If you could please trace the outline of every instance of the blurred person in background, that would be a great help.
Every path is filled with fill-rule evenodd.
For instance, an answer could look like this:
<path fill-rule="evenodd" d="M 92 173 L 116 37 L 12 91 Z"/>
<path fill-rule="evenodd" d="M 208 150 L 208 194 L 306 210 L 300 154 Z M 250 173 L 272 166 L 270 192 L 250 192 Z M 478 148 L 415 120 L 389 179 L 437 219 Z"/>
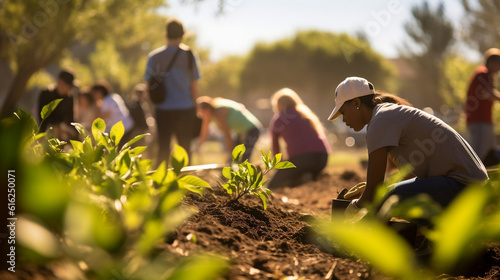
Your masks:
<path fill-rule="evenodd" d="M 133 120 L 122 97 L 118 94 L 113 92 L 111 85 L 106 80 L 100 80 L 91 87 L 91 93 L 95 101 L 98 108 L 98 116 L 104 120 L 106 125 L 105 130 L 108 134 L 113 126 L 120 121 L 122 121 L 125 131 L 125 132 L 120 142 L 119 146 L 123 146 L 127 142 L 132 139 L 132 132 L 134 125 Z"/>
<path fill-rule="evenodd" d="M 260 122 L 243 104 L 227 99 L 219 97 L 214 98 L 206 96 L 198 97 L 198 115 L 202 118 L 201 130 L 197 146 L 201 146 L 207 139 L 209 132 L 209 123 L 214 120 L 224 135 L 224 143 L 229 155 L 228 162 L 231 158 L 231 153 L 234 147 L 240 144 L 244 144 L 246 149 L 245 153 L 241 156 L 241 161 L 249 159 L 256 143 L 259 137 L 262 126 Z M 232 134 L 237 134 L 234 140 Z"/>
<path fill-rule="evenodd" d="M 146 71 L 144 78 L 145 81 L 149 81 L 157 69 L 167 69 L 167 66 L 173 61 L 167 77 L 162 81 L 167 93 L 165 100 L 161 103 L 155 105 L 155 115 L 157 127 L 159 146 L 159 151 L 156 164 L 158 165 L 163 161 L 169 162 L 171 147 L 171 139 L 174 135 L 178 144 L 185 149 L 191 159 L 191 143 L 194 137 L 192 132 L 189 128 L 195 126 L 196 118 L 196 99 L 198 96 L 198 81 L 200 75 L 197 62 L 191 49 L 186 45 L 181 43 L 185 35 L 183 23 L 177 19 L 169 19 L 166 23 L 166 45 L 152 51 L 148 56 Z"/>
<path fill-rule="evenodd" d="M 156 148 L 158 147 L 151 147 L 155 138 L 156 132 L 154 114 L 154 108 L 147 95 L 147 85 L 140 83 L 135 85 L 131 92 L 127 96 L 125 100 L 126 105 L 133 120 L 134 121 L 133 136 L 150 133 L 132 146 L 147 146 L 148 148 L 145 153 L 149 158 L 154 159 L 154 157 L 149 156 L 157 153 Z"/>
<path fill-rule="evenodd" d="M 83 87 L 79 90 L 78 97 L 78 117 L 77 122 L 80 123 L 90 134 L 93 121 L 98 117 L 99 110 L 93 97 L 90 91 L 90 87 Z"/>
<path fill-rule="evenodd" d="M 495 87 L 494 78 L 495 74 L 500 71 L 500 49 L 492 48 L 485 52 L 484 56 L 485 64 L 477 67 L 472 76 L 467 93 L 465 105 L 465 109 L 468 135 L 470 143 L 472 147 L 486 166 L 496 165 L 500 163 L 500 158 L 496 148 L 497 144 L 492 117 L 493 101 L 500 101 L 500 94 Z"/>
<path fill-rule="evenodd" d="M 71 124 L 74 120 L 74 106 L 73 90 L 75 87 L 75 77 L 72 71 L 66 69 L 61 71 L 58 75 L 57 83 L 48 87 L 40 93 L 38 100 L 37 113 L 37 117 L 40 118 L 40 115 L 44 106 L 57 99 L 63 99 L 52 112 L 40 125 L 40 131 L 47 131 L 51 126 L 54 130 L 54 136 L 59 139 L 66 141 L 77 138 L 77 131 Z"/>
<path fill-rule="evenodd" d="M 314 181 L 326 166 L 328 161 L 328 156 L 331 151 L 325 133 L 324 128 L 317 117 L 301 99 L 296 92 L 288 88 L 283 88 L 275 93 L 271 98 L 271 102 L 274 115 L 269 124 L 269 130 L 272 137 L 272 153 L 275 155 L 281 152 L 280 145 L 280 139 L 283 139 L 286 145 L 287 160 L 294 164 L 297 168 L 277 170 L 269 182 L 268 187 L 273 188 L 281 186 L 295 186 L 300 184 L 307 180 L 307 175 Z"/>

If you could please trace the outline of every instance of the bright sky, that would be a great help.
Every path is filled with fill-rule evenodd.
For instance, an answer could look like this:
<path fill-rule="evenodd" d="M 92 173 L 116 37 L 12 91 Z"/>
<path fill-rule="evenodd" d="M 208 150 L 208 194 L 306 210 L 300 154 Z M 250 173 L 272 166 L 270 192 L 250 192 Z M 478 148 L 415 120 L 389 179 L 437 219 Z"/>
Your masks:
<path fill-rule="evenodd" d="M 168 0 L 170 6 L 166 11 L 166 15 L 170 17 L 177 17 L 183 22 L 187 30 L 196 33 L 199 45 L 210 49 L 212 60 L 217 60 L 231 54 L 245 54 L 258 42 L 272 42 L 294 35 L 297 30 L 304 30 L 315 29 L 337 33 L 344 32 L 351 34 L 362 32 L 366 34 L 373 48 L 386 57 L 391 58 L 398 56 L 398 51 L 402 46 L 403 40 L 407 39 L 403 25 L 413 18 L 410 11 L 413 3 L 420 3 L 424 1 L 398 0 L 349 0 L 345 1 L 337 0 L 226 0 L 225 14 L 217 15 L 219 0 L 205 0 L 198 4 L 182 4 L 182 0 Z M 463 13 L 460 1 L 456 0 L 428 0 L 433 8 L 440 2 L 444 3 L 447 17 L 453 20 L 458 28 Z"/>

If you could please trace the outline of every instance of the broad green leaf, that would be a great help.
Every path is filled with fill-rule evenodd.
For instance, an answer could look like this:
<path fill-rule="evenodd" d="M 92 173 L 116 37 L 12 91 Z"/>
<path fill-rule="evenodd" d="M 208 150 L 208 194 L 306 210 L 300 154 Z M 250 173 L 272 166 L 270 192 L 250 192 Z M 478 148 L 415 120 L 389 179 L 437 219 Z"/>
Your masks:
<path fill-rule="evenodd" d="M 179 145 L 176 144 L 170 157 L 170 161 L 175 173 L 178 175 L 183 167 L 187 166 L 189 162 L 187 153 L 184 148 L 183 148 Z"/>
<path fill-rule="evenodd" d="M 92 145 L 92 140 L 91 142 L 90 136 L 89 136 L 85 138 L 82 144 L 83 144 L 83 152 L 81 155 L 82 162 L 87 166 L 90 166 L 94 161 L 94 149 Z"/>
<path fill-rule="evenodd" d="M 483 227 L 482 234 L 486 240 L 500 241 L 500 209 L 496 209 L 498 210 L 492 214 L 487 216 L 484 220 L 483 223 Z"/>
<path fill-rule="evenodd" d="M 182 199 L 185 195 L 185 190 L 183 189 L 176 189 L 178 190 L 167 192 L 166 192 L 162 195 L 160 203 L 160 214 L 163 215 L 174 208 L 180 205 L 180 203 Z"/>
<path fill-rule="evenodd" d="M 122 150 L 129 148 L 129 147 L 139 141 L 146 136 L 151 135 L 148 133 L 144 134 L 143 134 L 136 136 L 131 140 L 126 143 L 125 144 L 122 148 Z"/>
<path fill-rule="evenodd" d="M 62 99 L 58 99 L 54 100 L 46 105 L 42 108 L 40 116 L 41 116 L 41 122 L 43 122 L 55 109 L 63 99 L 61 98 Z"/>
<path fill-rule="evenodd" d="M 94 138 L 96 145 L 101 145 L 106 146 L 107 144 L 103 134 L 106 128 L 106 125 L 103 119 L 99 118 L 95 119 L 92 125 L 92 134 Z"/>
<path fill-rule="evenodd" d="M 413 251 L 407 243 L 393 230 L 389 228 L 378 221 L 363 220 L 357 223 L 329 224 L 326 225 L 326 231 L 334 243 L 352 251 L 358 256 L 368 262 L 382 272 L 398 279 L 423 279 L 416 272 L 417 270 L 415 266 L 416 262 L 413 255 Z"/>
<path fill-rule="evenodd" d="M 230 179 L 231 179 L 232 174 L 231 176 L 232 168 L 230 167 L 224 167 L 222 170 L 222 174 L 225 178 Z"/>
<path fill-rule="evenodd" d="M 132 166 L 132 162 L 131 157 L 129 152 L 125 152 L 119 161 L 119 168 L 118 173 L 119 171 L 120 176 L 123 176 L 129 172 Z"/>
<path fill-rule="evenodd" d="M 21 216 L 18 220 L 16 226 L 16 241 L 23 245 L 24 247 L 28 248 L 49 259 L 53 259 L 61 256 L 63 251 L 60 247 L 60 243 L 57 238 L 55 234 L 51 232 L 46 228 L 37 222 Z M 37 234 L 31 234 L 35 232 Z"/>
<path fill-rule="evenodd" d="M 267 157 L 265 152 L 262 150 L 260 150 L 261 154 L 262 154 L 262 158 L 266 158 Z"/>
<path fill-rule="evenodd" d="M 168 278 L 168 280 L 182 280 L 186 279 L 193 280 L 219 279 L 223 278 L 223 272 L 227 269 L 228 265 L 225 259 L 218 256 L 208 255 L 202 256 L 195 256 L 191 258 L 184 260 L 182 264 L 180 264 Z"/>
<path fill-rule="evenodd" d="M 79 154 L 83 152 L 83 143 L 79 141 L 71 140 L 70 141 L 70 142 L 73 148 L 73 153 L 76 154 L 74 155 Z"/>
<path fill-rule="evenodd" d="M 262 172 L 258 172 L 255 178 L 254 179 L 254 183 L 253 183 L 251 188 L 254 189 L 260 187 L 260 186 L 262 182 L 263 176 Z"/>
<path fill-rule="evenodd" d="M 105 146 L 103 145 L 98 145 L 95 149 L 94 153 L 93 162 L 100 162 L 98 161 L 102 160 L 103 154 L 104 156 Z"/>
<path fill-rule="evenodd" d="M 160 186 L 164 183 L 163 182 L 167 175 L 167 171 L 166 162 L 164 161 L 163 160 L 151 177 L 155 183 L 159 186 Z"/>
<path fill-rule="evenodd" d="M 248 165 L 247 166 L 250 178 L 252 178 L 252 180 L 255 180 L 257 176 L 258 171 L 256 167 L 252 164 L 248 163 Z"/>
<path fill-rule="evenodd" d="M 92 133 L 94 134 L 96 132 L 104 132 L 106 128 L 106 125 L 103 119 L 99 118 L 98 118 L 94 120 L 92 126 Z"/>
<path fill-rule="evenodd" d="M 233 194 L 233 193 L 235 189 L 234 185 L 230 182 L 229 182 L 225 184 L 224 183 L 223 187 L 229 195 Z"/>
<path fill-rule="evenodd" d="M 86 130 L 84 126 L 79 123 L 71 123 L 82 137 L 83 138 L 87 137 L 88 136 L 88 132 Z"/>
<path fill-rule="evenodd" d="M 104 215 L 100 209 L 96 208 L 92 213 L 93 217 L 92 228 L 92 236 L 95 243 L 99 247 L 104 249 L 109 252 L 114 253 L 119 251 L 122 247 L 123 243 L 126 239 L 126 235 L 122 224 L 116 212 L 107 212 Z"/>
<path fill-rule="evenodd" d="M 281 169 L 296 168 L 296 166 L 292 163 L 288 161 L 282 161 L 284 162 L 279 162 L 273 167 L 276 169 Z"/>
<path fill-rule="evenodd" d="M 182 182 L 177 182 L 179 183 L 179 187 L 188 191 L 199 194 L 199 195 L 203 195 L 204 191 L 204 189 L 199 187 L 195 187 L 188 184 L 186 184 Z"/>
<path fill-rule="evenodd" d="M 281 153 L 277 153 L 274 157 L 272 161 L 272 165 L 274 166 L 281 161 L 282 155 Z"/>
<path fill-rule="evenodd" d="M 397 182 L 403 181 L 406 176 L 411 173 L 412 169 L 411 165 L 408 164 L 400 168 L 398 172 L 395 173 L 385 180 L 385 182 L 376 187 L 375 192 L 373 204 L 378 205 L 382 203 L 385 198 L 386 193 L 392 189 Z"/>
<path fill-rule="evenodd" d="M 127 199 L 123 206 L 124 210 L 125 225 L 131 229 L 137 229 L 144 221 L 145 215 L 140 215 L 143 213 L 149 212 L 153 206 L 154 202 L 153 198 L 150 194 L 150 191 L 148 187 L 140 187 L 137 189 L 135 189 L 127 195 Z"/>
<path fill-rule="evenodd" d="M 245 153 L 246 149 L 244 145 L 245 144 L 240 144 L 235 147 L 232 152 L 232 159 L 234 162 L 238 162 L 243 154 Z"/>
<path fill-rule="evenodd" d="M 24 131 L 29 133 L 30 135 L 34 134 L 38 132 L 38 128 L 37 123 L 33 116 L 27 112 L 20 109 L 19 108 L 16 114 L 15 112 L 15 114 L 21 122 L 20 126 L 22 126 Z"/>
<path fill-rule="evenodd" d="M 28 213 L 30 213 L 48 225 L 58 224 L 62 223 L 63 216 L 70 198 L 70 186 L 64 181 L 60 181 L 56 170 L 62 169 L 56 164 L 50 165 L 40 164 L 35 166 L 31 166 L 28 172 L 21 174 L 24 177 L 17 179 L 23 182 L 22 187 L 18 189 L 19 191 L 18 199 L 19 207 Z"/>
<path fill-rule="evenodd" d="M 477 253 L 478 247 L 478 238 L 481 234 L 481 223 L 488 200 L 490 194 L 488 188 L 475 186 L 470 186 L 461 193 L 448 207 L 436 222 L 435 233 L 432 235 L 435 242 L 435 252 L 432 257 L 433 266 L 439 271 L 448 272 L 463 256 L 473 256 Z"/>
<path fill-rule="evenodd" d="M 267 197 L 264 193 L 258 192 L 253 192 L 251 193 L 259 197 L 261 200 L 263 208 L 265 211 L 267 208 Z"/>
<path fill-rule="evenodd" d="M 412 198 L 401 201 L 396 203 L 394 208 L 388 214 L 392 217 L 396 217 L 410 221 L 417 219 L 426 220 L 430 220 L 435 217 L 442 213 L 442 209 L 440 205 L 435 202 L 431 197 L 425 194 L 420 194 Z M 378 215 L 380 214 L 381 209 Z"/>
<path fill-rule="evenodd" d="M 146 146 L 140 146 L 133 148 L 130 152 L 132 156 L 133 154 L 133 156 L 137 156 L 143 153 L 147 148 Z"/>
<path fill-rule="evenodd" d="M 110 138 L 113 142 L 117 146 L 120 142 L 125 132 L 125 129 L 123 124 L 121 120 L 114 125 L 113 126 L 110 131 Z"/>
<path fill-rule="evenodd" d="M 147 254 L 153 249 L 155 245 L 163 241 L 164 239 L 164 235 L 162 221 L 159 219 L 150 219 L 145 222 L 143 233 L 138 240 L 136 245 L 139 253 L 143 254 Z"/>
<path fill-rule="evenodd" d="M 187 175 L 178 179 L 178 181 L 180 181 L 192 186 L 198 187 L 209 188 L 211 189 L 211 186 L 205 181 L 198 177 L 191 175 Z"/>

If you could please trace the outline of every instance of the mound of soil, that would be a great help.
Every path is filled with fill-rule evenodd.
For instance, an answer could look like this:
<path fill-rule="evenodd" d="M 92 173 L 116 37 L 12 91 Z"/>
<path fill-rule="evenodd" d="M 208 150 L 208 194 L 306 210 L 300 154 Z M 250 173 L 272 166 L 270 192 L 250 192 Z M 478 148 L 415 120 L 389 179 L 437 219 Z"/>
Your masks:
<path fill-rule="evenodd" d="M 294 188 L 285 187 L 273 190 L 273 197 L 266 211 L 263 210 L 259 199 L 252 196 L 246 196 L 236 203 L 228 204 L 228 198 L 217 185 L 220 180 L 211 180 L 214 190 L 206 193 L 203 197 L 196 195 L 189 195 L 183 202 L 187 205 L 196 207 L 199 211 L 177 230 L 175 237 L 165 245 L 166 249 L 185 255 L 201 252 L 208 252 L 220 254 L 229 258 L 232 262 L 225 278 L 234 280 L 253 279 L 389 279 L 373 269 L 366 263 L 349 257 L 338 255 L 319 235 L 315 234 L 315 220 L 330 219 L 331 201 L 342 188 L 349 188 L 364 179 L 364 170 L 335 171 L 330 169 L 325 171 L 317 181 L 309 182 Z M 456 277 L 444 275 L 439 279 L 498 279 L 500 275 L 500 251 L 498 246 L 491 248 L 475 263 Z"/>

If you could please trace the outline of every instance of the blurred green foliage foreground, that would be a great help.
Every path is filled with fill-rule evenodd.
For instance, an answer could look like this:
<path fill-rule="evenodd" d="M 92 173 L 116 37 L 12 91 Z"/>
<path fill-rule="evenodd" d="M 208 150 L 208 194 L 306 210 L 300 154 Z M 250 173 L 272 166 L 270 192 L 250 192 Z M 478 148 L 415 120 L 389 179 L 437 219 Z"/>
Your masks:
<path fill-rule="evenodd" d="M 210 188 L 209 184 L 195 176 L 181 174 L 180 170 L 189 163 L 187 154 L 180 146 L 176 146 L 171 157 L 171 170 L 164 161 L 156 170 L 152 170 L 152 161 L 140 158 L 146 147 L 131 147 L 145 135 L 138 136 L 123 145 L 118 145 L 125 131 L 121 122 L 113 126 L 109 134 L 105 133 L 105 122 L 101 119 L 95 119 L 91 132 L 87 132 L 80 124 L 74 124 L 82 139 L 65 143 L 52 137 L 50 131 L 42 133 L 33 117 L 26 112 L 18 111 L 14 116 L 0 120 L 0 143 L 4 150 L 0 163 L 2 170 L 16 170 L 16 209 L 17 225 L 16 246 L 18 270 L 25 264 L 43 265 L 54 262 L 72 272 L 75 279 L 215 279 L 226 269 L 226 261 L 218 256 L 199 255 L 180 258 L 157 246 L 194 212 L 180 204 L 186 191 L 202 193 L 205 188 Z M 41 115 L 43 121 L 57 105 L 57 100 L 44 108 Z M 70 145 L 71 149 L 64 149 L 64 145 Z"/>
<path fill-rule="evenodd" d="M 332 218 L 335 222 L 326 224 L 324 228 L 325 234 L 337 249 L 346 254 L 367 261 L 374 267 L 386 275 L 399 279 L 435 279 L 441 274 L 461 275 L 473 266 L 487 249 L 493 249 L 497 259 L 500 245 L 500 175 L 497 169 L 489 174 L 490 178 L 487 182 L 468 186 L 447 208 L 443 209 L 427 195 L 421 195 L 409 200 L 400 201 L 395 197 L 387 199 L 378 210 L 375 206 L 381 204 L 385 194 L 390 186 L 404 178 L 410 170 L 406 168 L 392 177 L 377 189 L 376 198 L 372 205 L 367 208 L 368 212 L 361 213 L 349 220 L 343 219 L 344 213 L 333 213 Z M 395 217 L 412 222 L 418 226 L 425 247 L 417 248 L 419 242 L 413 246 L 388 226 L 387 222 Z"/>

